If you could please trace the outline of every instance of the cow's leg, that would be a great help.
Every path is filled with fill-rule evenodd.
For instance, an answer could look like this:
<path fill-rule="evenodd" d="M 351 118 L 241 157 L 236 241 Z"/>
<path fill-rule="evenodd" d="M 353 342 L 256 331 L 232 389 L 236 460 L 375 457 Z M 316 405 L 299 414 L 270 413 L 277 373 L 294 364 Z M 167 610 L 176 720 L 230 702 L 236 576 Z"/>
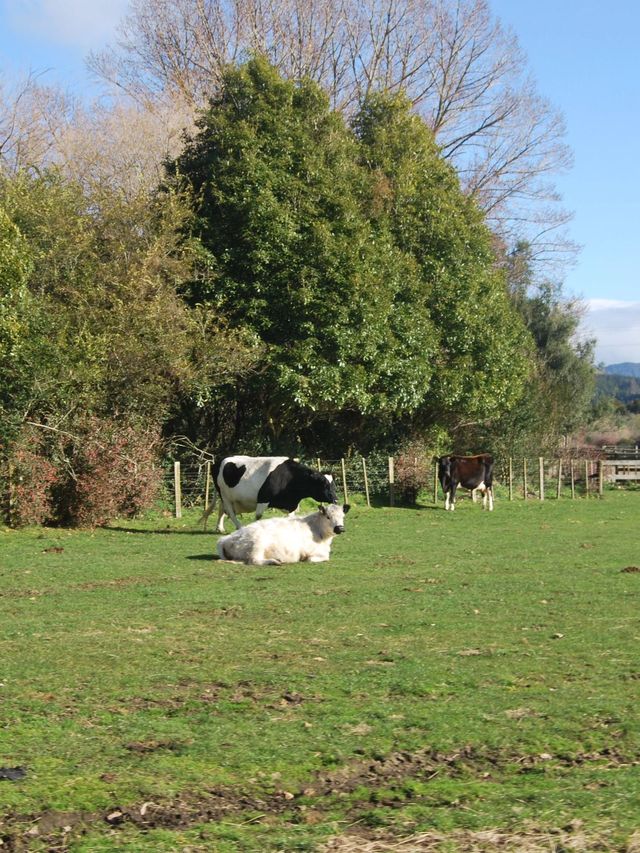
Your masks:
<path fill-rule="evenodd" d="M 488 507 L 489 511 L 493 511 L 494 506 L 492 485 L 491 487 L 488 487 L 486 491 L 488 496 Z"/>
<path fill-rule="evenodd" d="M 444 491 L 445 499 L 445 511 L 448 511 L 450 507 L 449 508 L 450 498 L 450 490 L 446 490 Z"/>
<path fill-rule="evenodd" d="M 476 503 L 477 501 L 477 490 L 474 488 L 472 488 L 471 491 L 471 498 L 473 503 Z"/>
<path fill-rule="evenodd" d="M 267 565 L 282 565 L 281 561 L 274 559 L 259 559 L 251 557 L 246 562 L 247 564 L 252 565 L 260 565 L 258 566 Z"/>
<path fill-rule="evenodd" d="M 224 534 L 224 521 L 226 514 L 221 500 L 218 509 L 218 517 L 217 521 L 216 530 L 219 533 Z"/>
<path fill-rule="evenodd" d="M 477 490 L 481 492 L 482 496 L 482 506 L 483 510 L 486 509 L 487 495 L 486 487 L 484 483 L 480 483 L 477 487 Z"/>
<path fill-rule="evenodd" d="M 451 486 L 450 496 L 451 494 L 450 502 L 450 510 L 453 511 L 455 510 L 455 500 L 457 487 L 457 483 L 453 482 Z"/>
<path fill-rule="evenodd" d="M 265 547 L 256 543 L 252 548 L 246 560 L 246 564 L 257 565 L 281 565 L 281 561 L 277 559 L 267 559 L 265 555 Z"/>
<path fill-rule="evenodd" d="M 221 501 L 221 506 L 219 513 L 218 528 L 220 532 L 224 532 L 224 528 L 220 529 L 220 524 L 223 523 L 224 514 L 227 514 L 237 529 L 240 529 L 242 526 L 237 517 L 232 502 L 228 502 L 223 499 Z"/>

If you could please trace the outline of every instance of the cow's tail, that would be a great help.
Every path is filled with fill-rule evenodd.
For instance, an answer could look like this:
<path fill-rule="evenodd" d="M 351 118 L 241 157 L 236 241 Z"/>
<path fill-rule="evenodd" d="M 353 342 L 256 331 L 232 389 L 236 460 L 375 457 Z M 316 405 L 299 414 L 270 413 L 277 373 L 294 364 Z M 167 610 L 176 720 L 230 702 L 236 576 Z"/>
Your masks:
<path fill-rule="evenodd" d="M 214 489 L 209 505 L 205 509 L 203 513 L 198 522 L 203 524 L 203 529 L 206 530 L 209 516 L 214 512 L 216 502 L 217 493 Z"/>
<path fill-rule="evenodd" d="M 211 486 L 209 491 L 210 495 L 210 504 L 204 509 L 203 513 L 198 522 L 203 524 L 203 529 L 206 530 L 208 519 L 215 509 L 216 501 L 219 496 L 217 483 L 218 479 L 218 474 L 222 460 L 216 460 L 213 465 L 211 480 Z"/>

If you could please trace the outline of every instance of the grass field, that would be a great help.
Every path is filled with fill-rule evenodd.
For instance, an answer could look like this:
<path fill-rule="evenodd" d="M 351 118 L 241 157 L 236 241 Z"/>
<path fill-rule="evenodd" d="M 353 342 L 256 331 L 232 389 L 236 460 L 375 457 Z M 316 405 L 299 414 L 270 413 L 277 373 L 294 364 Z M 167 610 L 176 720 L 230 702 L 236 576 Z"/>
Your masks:
<path fill-rule="evenodd" d="M 329 564 L 250 567 L 213 562 L 215 534 L 198 531 L 195 514 L 184 519 L 156 518 L 90 531 L 0 529 L 0 769 L 23 768 L 23 779 L 0 779 L 0 850 L 140 851 L 462 850 L 640 850 L 640 492 L 609 491 L 603 500 L 498 501 L 491 515 L 464 500 L 453 515 L 438 508 L 353 508 Z"/>

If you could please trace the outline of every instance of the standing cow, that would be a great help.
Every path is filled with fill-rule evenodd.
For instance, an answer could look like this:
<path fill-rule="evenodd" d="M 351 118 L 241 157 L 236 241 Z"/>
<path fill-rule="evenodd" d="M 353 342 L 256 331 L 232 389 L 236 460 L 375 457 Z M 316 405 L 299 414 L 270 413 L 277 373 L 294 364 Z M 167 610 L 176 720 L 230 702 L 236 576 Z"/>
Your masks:
<path fill-rule="evenodd" d="M 459 485 L 472 491 L 479 490 L 483 495 L 483 509 L 487 508 L 487 501 L 489 511 L 493 511 L 493 457 L 489 454 L 480 454 L 472 456 L 459 456 L 453 455 L 443 456 L 438 459 L 438 475 L 445 497 L 445 510 L 455 511 L 455 502 L 456 490 Z"/>
<path fill-rule="evenodd" d="M 220 499 L 218 511 L 217 532 L 224 533 L 224 519 L 227 514 L 237 529 L 242 526 L 237 518 L 238 514 L 255 511 L 256 519 L 260 519 L 268 507 L 294 513 L 303 498 L 311 498 L 319 502 L 337 503 L 335 485 L 331 474 L 319 472 L 288 457 L 254 457 L 237 455 L 227 457 L 214 464 L 213 472 L 215 487 Z M 214 507 L 213 501 L 203 517 L 205 524 Z"/>

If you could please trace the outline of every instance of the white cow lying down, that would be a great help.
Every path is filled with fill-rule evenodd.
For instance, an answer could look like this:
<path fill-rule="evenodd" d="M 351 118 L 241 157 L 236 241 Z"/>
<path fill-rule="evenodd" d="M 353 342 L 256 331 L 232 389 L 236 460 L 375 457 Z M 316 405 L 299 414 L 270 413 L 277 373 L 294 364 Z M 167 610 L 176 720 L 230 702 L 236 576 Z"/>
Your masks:
<path fill-rule="evenodd" d="M 218 539 L 216 548 L 218 557 L 224 560 L 256 565 L 274 565 L 304 561 L 321 562 L 329 559 L 333 536 L 344 532 L 344 516 L 350 509 L 349 505 L 332 504 L 328 506 L 320 506 L 318 511 L 302 517 L 273 518 L 254 522 Z"/>

